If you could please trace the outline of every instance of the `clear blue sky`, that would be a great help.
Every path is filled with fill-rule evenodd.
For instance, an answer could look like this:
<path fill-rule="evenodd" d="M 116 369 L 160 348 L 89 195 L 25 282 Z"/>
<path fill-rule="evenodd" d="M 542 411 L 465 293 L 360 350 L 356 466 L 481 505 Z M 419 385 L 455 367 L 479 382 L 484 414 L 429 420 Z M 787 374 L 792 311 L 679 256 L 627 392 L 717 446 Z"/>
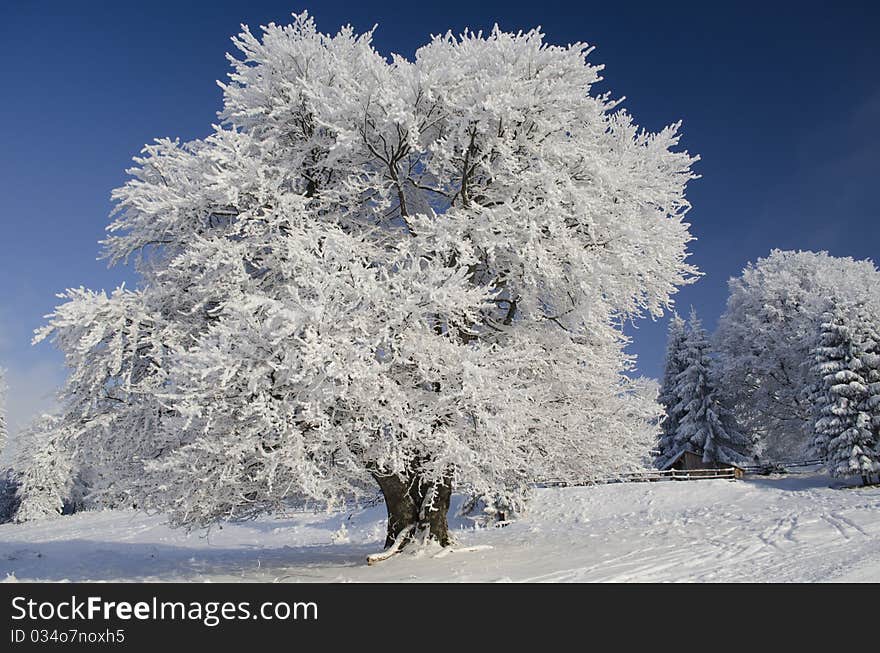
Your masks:
<path fill-rule="evenodd" d="M 109 269 L 95 258 L 110 208 L 109 191 L 125 180 L 124 170 L 143 144 L 160 135 L 189 139 L 206 135 L 222 100 L 215 82 L 228 72 L 224 56 L 240 23 L 286 22 L 291 12 L 309 9 L 325 32 L 349 22 L 361 31 L 379 23 L 375 42 L 380 51 L 410 55 L 431 33 L 499 25 L 510 30 L 542 25 L 551 43 L 586 41 L 597 46 L 591 61 L 606 64 L 604 89 L 627 98 L 625 106 L 650 130 L 683 119 L 684 147 L 702 157 L 697 170 L 704 176 L 690 187 L 693 260 L 706 276 L 677 295 L 680 310 L 694 305 L 712 328 L 725 303 L 727 279 L 772 248 L 828 249 L 832 254 L 873 259 L 880 245 L 880 15 L 875 2 L 695 2 L 483 1 L 423 3 L 384 1 L 294 3 L 269 0 L 190 2 L 3 1 L 0 11 L 0 36 L 4 45 L 0 99 L 0 364 L 9 369 L 10 417 L 14 427 L 45 405 L 63 375 L 60 355 L 47 345 L 29 346 L 30 334 L 56 302 L 53 294 L 73 285 L 108 289 L 133 278 L 129 270 Z M 643 374 L 659 375 L 666 322 L 642 321 L 633 332 Z"/>

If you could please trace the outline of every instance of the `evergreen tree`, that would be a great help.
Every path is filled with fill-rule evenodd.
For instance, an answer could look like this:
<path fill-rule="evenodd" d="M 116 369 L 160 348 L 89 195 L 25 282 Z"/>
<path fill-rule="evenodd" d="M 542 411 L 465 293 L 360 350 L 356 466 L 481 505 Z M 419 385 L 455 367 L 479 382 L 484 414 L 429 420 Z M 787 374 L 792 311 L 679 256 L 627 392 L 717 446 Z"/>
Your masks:
<path fill-rule="evenodd" d="M 877 452 L 876 459 L 880 459 L 880 311 L 876 310 L 870 311 L 865 310 L 862 314 L 863 350 L 860 357 L 863 369 L 862 375 L 866 383 L 867 393 L 864 403 L 864 410 L 870 417 L 871 423 L 870 427 L 874 435 L 875 448 Z"/>
<path fill-rule="evenodd" d="M 840 306 L 827 313 L 822 328 L 819 345 L 815 351 L 815 371 L 823 380 L 824 392 L 814 410 L 816 415 L 813 451 L 825 459 L 829 473 L 836 477 L 860 475 L 865 484 L 869 483 L 873 475 L 880 472 L 880 455 L 875 421 L 870 408 L 876 404 L 876 396 L 868 386 L 875 387 L 878 371 L 865 363 L 874 363 L 877 345 L 871 338 L 864 311 L 860 308 L 850 309 Z"/>
<path fill-rule="evenodd" d="M 687 445 L 703 457 L 703 463 L 717 462 L 728 463 L 744 462 L 750 447 L 749 439 L 741 432 L 731 411 L 722 404 L 712 373 L 709 339 L 693 309 L 688 322 L 683 356 L 684 370 L 678 374 L 675 392 L 680 399 L 675 409 L 681 417 L 674 439 L 676 450 Z"/>
<path fill-rule="evenodd" d="M 820 344 L 814 346 L 813 364 L 811 368 L 813 379 L 805 384 L 800 394 L 800 401 L 809 408 L 811 418 L 803 424 L 803 429 L 807 432 L 808 444 L 803 453 L 803 457 L 825 460 L 827 453 L 827 439 L 824 435 L 819 437 L 816 427 L 816 423 L 822 416 L 822 409 L 826 401 L 826 390 L 823 377 L 818 371 L 817 355 Z M 817 338 L 817 342 L 821 343 L 821 336 Z"/>
<path fill-rule="evenodd" d="M 669 323 L 663 376 L 658 399 L 659 403 L 663 406 L 665 415 L 661 423 L 661 432 L 657 447 L 658 453 L 656 459 L 657 464 L 661 465 L 676 450 L 675 439 L 681 416 L 677 408 L 681 399 L 677 393 L 677 382 L 678 376 L 684 369 L 684 347 L 687 339 L 686 322 L 675 312 Z"/>

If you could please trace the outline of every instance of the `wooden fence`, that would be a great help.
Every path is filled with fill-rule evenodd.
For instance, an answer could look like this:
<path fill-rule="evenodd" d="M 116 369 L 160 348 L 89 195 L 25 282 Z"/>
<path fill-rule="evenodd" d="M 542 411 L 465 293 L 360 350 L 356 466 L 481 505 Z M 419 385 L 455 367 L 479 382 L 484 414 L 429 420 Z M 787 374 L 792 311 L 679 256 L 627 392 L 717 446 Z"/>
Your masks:
<path fill-rule="evenodd" d="M 811 460 L 779 461 L 771 461 L 761 464 L 746 465 L 741 468 L 748 473 L 755 473 L 762 474 L 778 472 L 783 473 L 792 468 L 806 467 L 810 467 L 824 464 L 824 460 L 818 459 Z"/>
<path fill-rule="evenodd" d="M 730 467 L 715 469 L 671 470 L 648 470 L 624 473 L 614 477 L 584 481 L 575 481 L 549 480 L 536 483 L 536 487 L 554 487 L 585 486 L 603 484 L 633 482 L 654 482 L 668 480 L 686 481 L 712 479 L 735 479 L 735 469 Z"/>
<path fill-rule="evenodd" d="M 580 481 L 547 480 L 535 483 L 535 487 L 551 487 L 584 486 L 603 484 L 631 482 L 652 482 L 668 480 L 685 481 L 712 479 L 728 479 L 732 480 L 736 478 L 736 469 L 731 467 L 714 469 L 671 470 L 650 470 L 622 473 L 613 477 Z M 778 469 L 783 473 L 789 468 L 807 467 L 822 464 L 822 460 L 777 461 L 761 465 L 745 465 L 740 468 L 747 473 L 769 473 Z"/>

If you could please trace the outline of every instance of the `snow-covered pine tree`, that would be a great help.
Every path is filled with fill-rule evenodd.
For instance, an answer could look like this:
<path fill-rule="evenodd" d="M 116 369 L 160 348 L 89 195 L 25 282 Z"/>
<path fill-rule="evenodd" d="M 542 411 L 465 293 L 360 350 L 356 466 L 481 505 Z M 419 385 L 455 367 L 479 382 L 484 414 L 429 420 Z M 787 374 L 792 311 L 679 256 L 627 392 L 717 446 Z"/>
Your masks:
<path fill-rule="evenodd" d="M 863 306 L 860 315 L 862 342 L 862 353 L 861 358 L 862 370 L 861 374 L 866 383 L 867 392 L 863 408 L 870 418 L 871 422 L 871 429 L 874 434 L 876 455 L 874 459 L 880 461 L 880 307 L 876 304 L 868 304 Z"/>
<path fill-rule="evenodd" d="M 826 313 L 819 344 L 815 351 L 815 372 L 822 379 L 825 391 L 814 411 L 816 415 L 813 451 L 825 459 L 828 472 L 834 477 L 860 476 L 865 485 L 880 471 L 880 454 L 877 435 L 869 408 L 875 401 L 868 387 L 873 384 L 866 377 L 874 377 L 874 369 L 865 365 L 866 360 L 872 363 L 871 350 L 877 347 L 870 339 L 869 327 L 865 323 L 866 316 L 861 306 L 838 305 Z"/>
<path fill-rule="evenodd" d="M 678 374 L 675 394 L 680 398 L 675 410 L 680 416 L 674 442 L 677 448 L 688 446 L 703 457 L 703 463 L 742 463 L 746 461 L 750 452 L 750 441 L 740 430 L 731 411 L 723 405 L 713 374 L 710 344 L 705 330 L 693 308 L 689 317 L 682 356 L 684 369 Z"/>
<path fill-rule="evenodd" d="M 827 454 L 827 440 L 823 437 L 817 437 L 816 423 L 822 416 L 821 412 L 826 403 L 826 397 L 827 393 L 823 377 L 818 371 L 817 354 L 822 342 L 822 331 L 816 336 L 813 350 L 811 371 L 813 375 L 811 379 L 806 379 L 800 397 L 801 405 L 808 407 L 811 418 L 803 423 L 803 427 L 808 436 L 808 446 L 804 449 L 802 457 L 824 461 Z"/>
<path fill-rule="evenodd" d="M 146 147 L 130 172 L 134 178 L 112 194 L 117 205 L 104 253 L 112 262 L 135 259 L 143 283 L 110 294 L 71 289 L 36 339 L 50 338 L 63 350 L 71 373 L 63 392 L 63 423 L 79 462 L 95 471 L 95 478 L 188 526 L 251 516 L 295 503 L 328 504 L 382 490 L 389 513 L 388 545 L 419 530 L 444 545 L 449 542 L 446 518 L 452 487 L 481 496 L 510 495 L 539 477 L 592 478 L 633 463 L 645 451 L 631 444 L 645 432 L 642 402 L 625 372 L 633 366 L 620 325 L 627 317 L 662 314 L 679 286 L 695 278 L 687 259 L 686 187 L 695 158 L 677 150 L 678 124 L 652 134 L 638 128 L 608 95 L 589 92 L 600 77 L 585 45 L 549 46 L 540 32 L 437 35 L 411 59 L 381 56 L 371 45 L 372 33 L 321 34 L 305 13 L 288 26 L 267 25 L 259 36 L 246 28 L 234 41 L 243 56 L 233 59 L 219 123 L 208 137 L 188 143 L 164 139 Z"/>
<path fill-rule="evenodd" d="M 676 447 L 676 434 L 679 426 L 681 415 L 679 408 L 681 400 L 677 393 L 679 374 L 684 371 L 685 363 L 684 358 L 687 333 L 685 321 L 677 313 L 673 313 L 668 326 L 667 341 L 664 368 L 658 399 L 664 410 L 664 416 L 661 425 L 661 432 L 656 448 L 658 452 L 655 462 L 658 466 L 662 466 L 670 455 L 674 454 Z"/>

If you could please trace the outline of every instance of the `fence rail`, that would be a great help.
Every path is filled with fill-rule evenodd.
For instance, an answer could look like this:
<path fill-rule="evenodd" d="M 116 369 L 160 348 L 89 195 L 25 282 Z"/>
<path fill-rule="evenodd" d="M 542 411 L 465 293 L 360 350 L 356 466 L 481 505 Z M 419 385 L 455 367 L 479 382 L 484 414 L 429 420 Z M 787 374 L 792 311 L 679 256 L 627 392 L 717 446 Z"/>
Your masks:
<path fill-rule="evenodd" d="M 760 473 L 775 469 L 786 470 L 790 468 L 807 467 L 824 464 L 825 461 L 821 459 L 814 459 L 812 460 L 774 461 L 768 461 L 764 463 L 741 466 L 744 471 L 755 473 Z"/>
<path fill-rule="evenodd" d="M 580 481 L 548 480 L 535 483 L 539 487 L 553 487 L 584 486 L 628 482 L 653 482 L 665 480 L 683 480 L 681 481 L 712 479 L 735 479 L 735 469 L 730 467 L 715 469 L 671 470 L 651 470 L 623 473 L 613 477 Z"/>
<path fill-rule="evenodd" d="M 557 479 L 553 479 L 536 482 L 535 487 L 572 487 L 629 482 L 653 482 L 667 480 L 680 480 L 685 481 L 711 479 L 736 479 L 736 470 L 733 466 L 715 469 L 671 470 L 647 470 L 632 472 L 624 472 L 612 477 L 577 481 L 568 481 Z M 745 465 L 738 467 L 747 473 L 766 473 L 770 467 L 779 467 L 782 471 L 792 468 L 813 466 L 823 464 L 821 459 L 809 460 L 776 461 L 755 465 Z"/>

